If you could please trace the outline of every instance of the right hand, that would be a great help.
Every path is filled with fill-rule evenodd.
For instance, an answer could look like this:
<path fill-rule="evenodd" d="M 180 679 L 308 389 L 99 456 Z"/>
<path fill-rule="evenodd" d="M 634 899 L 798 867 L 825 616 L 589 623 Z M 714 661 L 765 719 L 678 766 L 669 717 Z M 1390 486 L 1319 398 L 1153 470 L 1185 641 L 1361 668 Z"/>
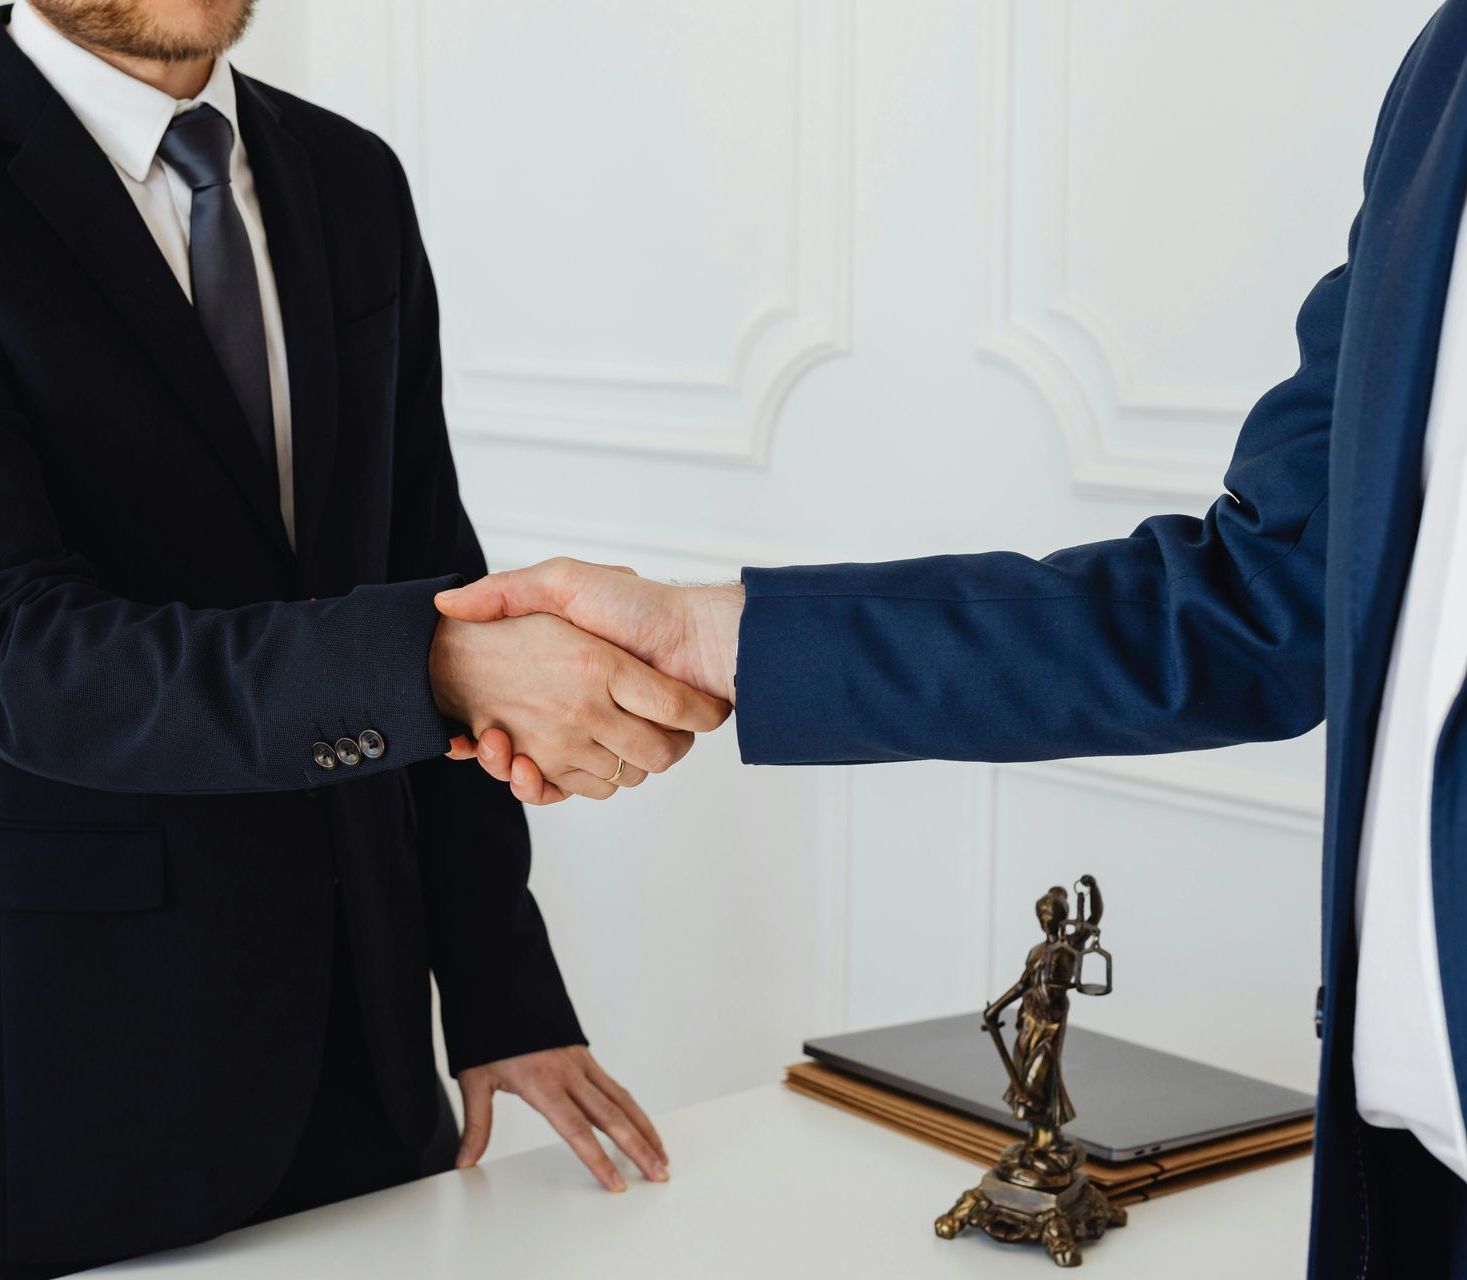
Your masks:
<path fill-rule="evenodd" d="M 559 557 L 526 568 L 491 574 L 465 586 L 440 592 L 434 601 L 442 615 L 474 622 L 540 613 L 556 615 L 616 645 L 668 675 L 732 705 L 735 699 L 736 648 L 744 600 L 743 586 L 677 586 L 640 578 L 632 569 Z"/>
<path fill-rule="evenodd" d="M 692 749 L 693 733 L 715 729 L 729 716 L 729 705 L 657 671 L 619 649 L 555 617 L 543 614 L 482 623 L 441 617 L 429 653 L 429 677 L 439 711 L 467 726 L 477 740 L 501 732 L 538 764 L 545 786 L 535 802 L 549 803 L 572 794 L 604 800 L 622 786 L 636 786 L 650 773 L 662 773 Z M 610 783 L 620 757 L 626 763 L 616 784 Z"/>

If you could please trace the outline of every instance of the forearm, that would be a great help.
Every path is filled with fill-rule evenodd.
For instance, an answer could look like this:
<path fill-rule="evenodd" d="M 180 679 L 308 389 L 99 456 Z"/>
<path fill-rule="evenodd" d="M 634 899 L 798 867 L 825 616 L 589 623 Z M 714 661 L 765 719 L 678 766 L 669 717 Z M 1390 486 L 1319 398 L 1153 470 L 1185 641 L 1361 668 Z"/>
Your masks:
<path fill-rule="evenodd" d="M 852 763 L 926 758 L 1006 761 L 1189 750 L 1298 734 L 1317 723 L 1322 711 L 1322 620 L 1320 606 L 1324 533 L 1322 512 L 1313 519 L 1271 582 L 1219 568 L 1205 578 L 1176 577 L 1152 549 L 1105 544 L 1073 550 L 1061 564 L 999 553 L 890 564 L 747 572 L 738 672 L 738 732 L 744 760 L 750 763 Z"/>
<path fill-rule="evenodd" d="M 451 579 L 364 586 L 333 600 L 261 603 L 234 609 L 193 609 L 179 603 L 156 606 L 119 599 L 78 574 L 29 575 L 14 570 L 0 574 L 0 753 L 22 769 L 79 785 L 117 791 L 169 793 L 224 793 L 302 788 L 346 780 L 441 754 L 449 738 L 428 684 L 428 652 L 436 622 L 432 593 Z M 314 743 L 356 739 L 366 729 L 376 729 L 386 747 L 377 758 L 344 751 L 329 769 L 317 763 Z"/>

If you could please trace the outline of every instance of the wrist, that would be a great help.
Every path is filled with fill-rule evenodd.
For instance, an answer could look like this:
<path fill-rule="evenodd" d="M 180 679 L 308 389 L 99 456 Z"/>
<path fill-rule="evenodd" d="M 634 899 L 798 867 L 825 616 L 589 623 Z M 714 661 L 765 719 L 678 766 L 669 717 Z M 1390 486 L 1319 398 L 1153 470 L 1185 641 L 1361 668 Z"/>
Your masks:
<path fill-rule="evenodd" d="M 469 724 L 469 713 L 465 695 L 463 639 L 465 630 L 473 625 L 454 618 L 440 617 L 434 632 L 428 655 L 428 679 L 436 707 L 441 715 L 460 724 Z"/>
<path fill-rule="evenodd" d="M 697 687 L 734 705 L 738 634 L 745 598 L 743 585 L 728 585 L 691 588 L 688 601 L 688 615 L 690 646 Z"/>

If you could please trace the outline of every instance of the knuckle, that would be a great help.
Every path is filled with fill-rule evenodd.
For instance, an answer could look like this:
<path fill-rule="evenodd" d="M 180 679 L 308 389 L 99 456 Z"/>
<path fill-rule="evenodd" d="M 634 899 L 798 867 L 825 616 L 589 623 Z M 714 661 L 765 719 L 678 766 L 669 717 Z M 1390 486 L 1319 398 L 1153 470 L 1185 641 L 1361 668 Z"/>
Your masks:
<path fill-rule="evenodd" d="M 660 774 L 665 772 L 673 766 L 678 760 L 678 754 L 673 745 L 665 739 L 660 739 L 648 750 L 648 768 L 649 772 Z"/>
<path fill-rule="evenodd" d="M 546 562 L 544 569 L 545 575 L 552 588 L 563 589 L 570 585 L 575 575 L 577 563 L 573 558 L 564 556 L 557 556 Z"/>
<path fill-rule="evenodd" d="M 573 656 L 573 664 L 576 674 L 582 680 L 597 685 L 604 684 L 607 675 L 605 655 L 599 646 L 583 641 L 576 645 Z"/>
<path fill-rule="evenodd" d="M 524 1072 L 524 1082 L 527 1087 L 546 1092 L 555 1080 L 555 1071 L 549 1066 L 539 1062 L 533 1062 L 526 1065 Z"/>
<path fill-rule="evenodd" d="M 657 714 L 661 722 L 667 724 L 679 723 L 688 713 L 688 699 L 681 687 L 669 686 L 660 690 L 656 700 Z"/>

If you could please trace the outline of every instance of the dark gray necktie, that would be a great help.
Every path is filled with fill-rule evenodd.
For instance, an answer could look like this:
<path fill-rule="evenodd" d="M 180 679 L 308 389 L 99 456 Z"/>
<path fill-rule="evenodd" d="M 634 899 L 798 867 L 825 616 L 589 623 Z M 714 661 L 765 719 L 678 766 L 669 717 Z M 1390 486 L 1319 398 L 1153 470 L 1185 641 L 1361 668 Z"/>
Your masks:
<path fill-rule="evenodd" d="M 194 308 L 232 386 L 260 449 L 273 469 L 275 462 L 274 426 L 267 351 L 258 281 L 248 235 L 230 186 L 230 158 L 233 141 L 233 126 L 214 107 L 203 105 L 173 118 L 157 150 L 160 156 L 192 189 L 189 254 Z"/>

